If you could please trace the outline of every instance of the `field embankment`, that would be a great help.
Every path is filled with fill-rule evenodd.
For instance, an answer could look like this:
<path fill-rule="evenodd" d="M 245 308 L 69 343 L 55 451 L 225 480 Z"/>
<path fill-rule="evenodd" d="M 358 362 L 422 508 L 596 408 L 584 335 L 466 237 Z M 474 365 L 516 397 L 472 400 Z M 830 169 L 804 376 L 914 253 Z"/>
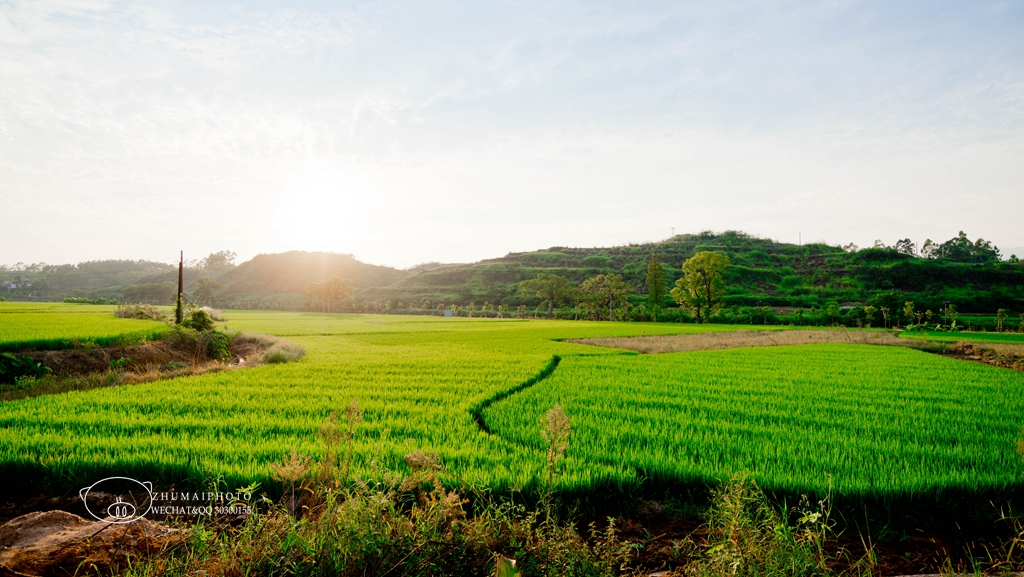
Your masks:
<path fill-rule="evenodd" d="M 741 348 L 834 343 L 900 346 L 914 346 L 918 343 L 901 340 L 888 331 L 854 330 L 837 329 L 819 330 L 808 329 L 798 330 L 775 329 L 755 331 L 743 330 L 689 334 L 641 336 L 637 337 L 574 339 L 568 342 L 628 350 L 649 354 Z"/>

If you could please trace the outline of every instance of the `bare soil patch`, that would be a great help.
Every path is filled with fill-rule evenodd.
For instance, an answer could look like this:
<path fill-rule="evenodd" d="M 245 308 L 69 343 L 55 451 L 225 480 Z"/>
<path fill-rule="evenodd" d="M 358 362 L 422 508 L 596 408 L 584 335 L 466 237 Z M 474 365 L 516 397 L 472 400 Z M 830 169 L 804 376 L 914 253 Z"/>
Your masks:
<path fill-rule="evenodd" d="M 0 574 L 24 576 L 39 576 L 108 573 L 113 569 L 126 566 L 129 559 L 163 550 L 181 540 L 181 532 L 144 519 L 125 525 L 118 525 L 100 521 L 91 521 L 71 513 L 57 510 L 31 513 L 12 520 L 0 527 Z"/>
<path fill-rule="evenodd" d="M 51 374 L 24 384 L 0 386 L 0 402 L 70 391 L 149 382 L 162 379 L 202 374 L 297 360 L 306 354 L 303 348 L 285 339 L 268 335 L 241 333 L 233 336 L 227 344 L 227 356 L 220 358 L 210 358 L 204 342 L 195 343 L 173 338 L 164 338 L 138 345 L 61 350 L 27 351 L 20 353 L 50 368 Z"/>
<path fill-rule="evenodd" d="M 986 343 L 982 345 L 978 343 L 958 342 L 955 346 L 939 351 L 940 355 L 1017 370 L 1024 371 L 1024 345 L 996 343 Z"/>
<path fill-rule="evenodd" d="M 851 331 L 840 329 L 828 330 L 791 330 L 719 332 L 711 333 L 609 338 L 575 339 L 568 342 L 637 351 L 646 354 L 753 347 L 833 343 L 865 344 L 914 347 L 921 344 L 898 338 L 888 331 Z"/>
<path fill-rule="evenodd" d="M 646 354 L 756 347 L 835 343 L 859 344 L 910 347 L 945 356 L 1024 372 L 1024 344 L 958 342 L 954 344 L 912 339 L 902 339 L 887 331 L 852 331 L 841 329 L 745 331 L 611 338 L 572 339 L 566 342 L 630 350 Z"/>

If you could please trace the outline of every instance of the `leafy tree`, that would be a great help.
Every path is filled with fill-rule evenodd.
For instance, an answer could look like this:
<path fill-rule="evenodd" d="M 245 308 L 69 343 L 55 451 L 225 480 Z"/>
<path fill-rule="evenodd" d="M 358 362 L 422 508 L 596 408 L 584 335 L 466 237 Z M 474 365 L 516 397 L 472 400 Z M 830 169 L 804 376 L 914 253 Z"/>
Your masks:
<path fill-rule="evenodd" d="M 832 303 L 827 306 L 826 313 L 829 318 L 829 326 L 835 326 L 835 319 L 840 315 L 841 311 L 839 305 L 835 303 Z"/>
<path fill-rule="evenodd" d="M 892 323 L 895 327 L 899 325 L 900 314 L 905 308 L 906 301 L 901 292 L 894 290 L 876 293 L 866 300 L 866 304 L 873 306 L 877 311 L 882 313 L 884 325 L 887 329 L 890 325 L 890 320 L 895 321 Z"/>
<path fill-rule="evenodd" d="M 902 254 L 911 255 L 915 255 L 915 247 L 913 242 L 908 238 L 907 238 L 897 241 L 894 247 L 896 251 Z"/>
<path fill-rule="evenodd" d="M 335 275 L 330 278 L 310 283 L 306 286 L 306 295 L 312 302 L 321 305 L 322 309 L 329 313 L 333 311 L 334 304 L 341 302 L 351 294 L 352 288 L 351 282 L 339 275 Z"/>
<path fill-rule="evenodd" d="M 689 309 L 699 323 L 708 322 L 712 313 L 721 308 L 724 295 L 724 273 L 731 263 L 727 256 L 709 251 L 703 251 L 686 260 L 682 267 L 684 276 L 676 281 L 677 288 L 670 291 L 671 296 L 681 305 Z"/>
<path fill-rule="evenodd" d="M 926 239 L 921 247 L 921 256 L 925 258 L 934 258 L 938 257 L 939 244 L 934 242 L 930 239 Z"/>
<path fill-rule="evenodd" d="M 997 331 L 1002 333 L 1003 329 L 1004 322 L 1008 317 L 1008 312 L 1010 312 L 1005 309 L 1001 308 L 997 310 L 996 318 L 997 324 Z"/>
<path fill-rule="evenodd" d="M 206 276 L 197 279 L 194 293 L 197 300 L 210 306 L 214 305 L 214 292 L 221 287 L 220 283 L 213 277 Z"/>
<path fill-rule="evenodd" d="M 211 254 L 200 261 L 200 267 L 207 270 L 219 270 L 235 266 L 234 261 L 237 256 L 233 251 L 223 250 Z"/>
<path fill-rule="evenodd" d="M 622 280 L 621 274 L 601 274 L 585 280 L 579 287 L 578 299 L 582 307 L 599 319 L 606 305 L 608 307 L 609 321 L 613 320 L 614 307 L 623 301 L 625 296 L 633 292 L 633 287 Z"/>
<path fill-rule="evenodd" d="M 663 303 L 665 295 L 665 277 L 661 262 L 657 254 L 652 254 L 648 262 L 646 282 L 648 286 L 648 299 L 653 320 L 657 323 L 657 315 L 659 310 Z"/>
<path fill-rule="evenodd" d="M 168 281 L 160 283 L 149 283 L 128 285 L 122 289 L 122 302 L 129 303 L 166 305 L 174 302 L 176 289 L 174 282 Z"/>
<path fill-rule="evenodd" d="M 877 310 L 875 306 L 868 305 L 864 307 L 864 313 L 865 319 L 869 327 L 872 322 L 873 322 L 875 314 Z"/>
<path fill-rule="evenodd" d="M 571 299 L 574 295 L 575 289 L 569 280 L 558 275 L 543 273 L 539 273 L 536 279 L 527 280 L 519 283 L 520 289 L 525 293 L 532 293 L 546 302 L 548 309 L 547 317 L 551 318 L 556 305 Z"/>
<path fill-rule="evenodd" d="M 963 231 L 959 231 L 958 236 L 940 244 L 933 243 L 930 239 L 925 242 L 922 252 L 926 257 L 944 259 L 957 262 L 976 263 L 993 263 L 999 261 L 1000 257 L 998 248 L 993 246 L 991 242 L 980 238 L 976 242 L 971 242 Z"/>

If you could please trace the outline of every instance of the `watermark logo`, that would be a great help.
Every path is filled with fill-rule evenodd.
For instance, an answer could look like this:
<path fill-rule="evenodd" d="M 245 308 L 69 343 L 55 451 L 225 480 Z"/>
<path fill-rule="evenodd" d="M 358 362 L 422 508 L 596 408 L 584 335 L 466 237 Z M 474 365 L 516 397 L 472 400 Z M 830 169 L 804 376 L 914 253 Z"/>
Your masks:
<path fill-rule="evenodd" d="M 221 515 L 244 516 L 252 513 L 251 500 L 256 484 L 232 492 L 189 492 L 173 490 L 154 492 L 153 484 L 126 477 L 108 477 L 80 490 L 79 494 L 89 515 L 100 521 L 116 524 L 129 524 L 149 515 L 166 516 L 208 516 Z"/>
<path fill-rule="evenodd" d="M 89 515 L 100 521 L 117 524 L 126 524 L 131 523 L 145 516 L 153 506 L 153 487 L 151 482 L 142 482 L 128 477 L 108 477 L 80 490 L 79 494 Z"/>

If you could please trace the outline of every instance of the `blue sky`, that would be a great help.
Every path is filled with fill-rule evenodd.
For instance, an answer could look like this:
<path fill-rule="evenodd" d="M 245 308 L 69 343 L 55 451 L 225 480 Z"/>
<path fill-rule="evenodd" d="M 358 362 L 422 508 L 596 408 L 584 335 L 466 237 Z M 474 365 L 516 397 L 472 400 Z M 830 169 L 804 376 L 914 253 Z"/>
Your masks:
<path fill-rule="evenodd" d="M 946 240 L 961 230 L 1006 248 L 1024 247 L 1024 2 L 525 3 L 147 3 L 44 1 L 0 3 L 0 263 L 135 258 L 172 261 L 180 248 L 195 258 L 226 248 L 246 259 L 258 253 L 302 249 L 353 253 L 364 261 L 403 267 L 426 261 L 462 262 L 551 246 L 601 246 L 663 239 L 675 232 L 736 229 L 779 240 L 869 245 L 876 239 Z"/>

